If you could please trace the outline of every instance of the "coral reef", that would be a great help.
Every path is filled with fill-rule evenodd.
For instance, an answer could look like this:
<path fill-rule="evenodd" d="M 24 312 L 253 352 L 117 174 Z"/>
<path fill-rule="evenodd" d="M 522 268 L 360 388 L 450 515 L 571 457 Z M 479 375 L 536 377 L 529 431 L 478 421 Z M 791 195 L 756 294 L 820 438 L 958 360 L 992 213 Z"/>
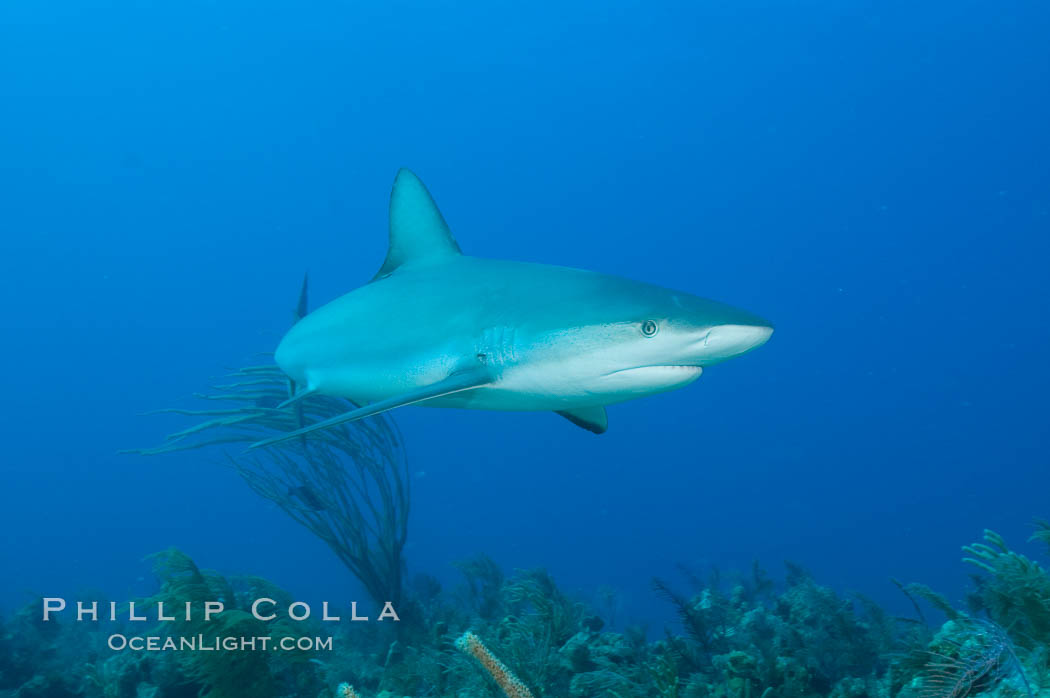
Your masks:
<path fill-rule="evenodd" d="M 491 559 L 480 555 L 457 565 L 464 578 L 459 588 L 445 591 L 432 576 L 417 575 L 405 593 L 418 601 L 420 621 L 410 639 L 393 636 L 372 624 L 300 622 L 288 616 L 289 595 L 262 579 L 224 575 L 198 568 L 188 556 L 170 549 L 153 557 L 159 588 L 152 597 L 136 600 L 136 608 L 155 611 L 189 601 L 194 608 L 208 599 L 222 599 L 226 608 L 220 621 L 205 622 L 197 612 L 153 628 L 157 633 L 198 637 L 206 643 L 220 636 L 334 635 L 332 649 L 282 652 L 114 652 L 106 646 L 106 634 L 142 632 L 142 625 L 118 620 L 103 630 L 91 623 L 41 622 L 37 605 L 0 620 L 0 698 L 170 698 L 252 696 L 327 698 L 828 698 L 1045 698 L 1050 695 L 1050 578 L 1040 564 L 1013 550 L 994 532 L 986 531 L 983 541 L 964 547 L 966 564 L 977 570 L 965 609 L 956 608 L 927 586 L 896 583 L 913 604 L 917 618 L 894 618 L 869 599 L 841 594 L 819 584 L 801 566 L 790 564 L 779 586 L 757 564 L 746 576 L 728 579 L 714 572 L 704 580 L 686 569 L 682 585 L 655 579 L 654 591 L 677 611 L 682 628 L 652 639 L 639 627 L 610 628 L 601 615 L 611 592 L 602 591 L 594 608 L 562 591 L 545 570 L 523 570 L 506 576 Z M 250 613 L 250 598 L 274 598 L 277 612 L 263 620 Z M 1050 526 L 1040 523 L 1034 541 L 1050 543 Z M 937 613 L 945 617 L 944 623 L 928 623 Z"/>
<path fill-rule="evenodd" d="M 111 635 L 192 638 L 200 647 L 214 646 L 217 639 L 227 637 L 296 637 L 305 634 L 320 634 L 307 623 L 290 620 L 286 611 L 292 597 L 272 584 L 257 577 L 228 577 L 199 568 L 188 556 L 174 549 L 151 556 L 160 589 L 151 597 L 135 601 L 136 613 L 151 618 L 152 624 L 131 620 L 128 603 L 121 603 L 117 621 L 75 622 L 73 617 L 58 617 L 42 622 L 39 601 L 20 610 L 13 620 L 0 626 L 0 696 L 13 698 L 81 696 L 85 698 L 237 698 L 245 696 L 264 698 L 293 695 L 316 696 L 325 691 L 325 677 L 309 651 L 270 652 L 220 648 L 206 651 L 115 651 L 106 644 Z M 263 597 L 278 600 L 272 620 L 260 621 L 247 610 L 252 600 Z M 206 621 L 204 614 L 204 602 L 221 599 L 226 610 Z M 157 621 L 157 608 L 163 602 L 173 620 Z"/>

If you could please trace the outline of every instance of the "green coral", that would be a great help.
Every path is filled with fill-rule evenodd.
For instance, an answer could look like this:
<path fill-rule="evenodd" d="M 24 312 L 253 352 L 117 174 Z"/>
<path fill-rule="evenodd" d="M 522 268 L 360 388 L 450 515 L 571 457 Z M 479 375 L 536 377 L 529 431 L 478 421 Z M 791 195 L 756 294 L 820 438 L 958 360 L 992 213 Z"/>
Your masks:
<path fill-rule="evenodd" d="M 292 597 L 271 583 L 258 577 L 227 578 L 215 572 L 200 569 L 189 556 L 174 548 L 151 556 L 161 587 L 158 593 L 145 601 L 147 609 L 163 602 L 169 612 L 190 602 L 192 612 L 189 621 L 181 612 L 174 614 L 175 621 L 166 621 L 156 629 L 156 634 L 200 638 L 203 645 L 210 645 L 225 637 L 248 638 L 270 637 L 276 640 L 283 637 L 296 637 L 318 628 L 310 622 L 293 621 L 286 612 Z M 275 652 L 220 649 L 216 651 L 180 652 L 174 655 L 177 666 L 186 679 L 201 686 L 201 695 L 210 698 L 235 698 L 248 695 L 258 698 L 276 696 L 281 685 L 320 684 L 296 674 L 313 674 L 308 663 L 310 653 L 299 650 Z M 249 610 L 249 604 L 256 598 L 270 598 L 277 602 L 272 612 L 276 618 L 267 621 L 259 620 Z M 215 599 L 224 603 L 224 611 L 208 620 L 204 619 L 204 603 Z"/>
<path fill-rule="evenodd" d="M 985 614 L 1002 627 L 1007 628 L 1018 645 L 1029 649 L 1050 644 L 1050 577 L 1038 563 L 1010 549 L 1001 535 L 985 529 L 983 541 L 962 548 L 967 555 L 963 561 L 975 566 L 983 573 L 975 577 L 975 590 L 968 598 L 972 612 Z M 1050 531 L 1044 522 L 1038 522 L 1039 529 L 1032 539 L 1050 541 Z"/>
<path fill-rule="evenodd" d="M 846 679 L 864 679 L 885 670 L 888 663 L 884 656 L 898 643 L 897 625 L 874 603 L 866 599 L 851 600 L 815 583 L 811 576 L 798 565 L 788 565 L 788 587 L 777 596 L 769 587 L 766 576 L 757 565 L 752 575 L 758 582 L 749 588 L 739 582 L 727 594 L 719 588 L 720 577 L 715 575 L 689 599 L 661 580 L 653 581 L 656 591 L 675 606 L 688 635 L 667 638 L 689 680 L 684 690 L 688 695 L 727 698 L 782 698 L 823 695 L 845 691 Z"/>

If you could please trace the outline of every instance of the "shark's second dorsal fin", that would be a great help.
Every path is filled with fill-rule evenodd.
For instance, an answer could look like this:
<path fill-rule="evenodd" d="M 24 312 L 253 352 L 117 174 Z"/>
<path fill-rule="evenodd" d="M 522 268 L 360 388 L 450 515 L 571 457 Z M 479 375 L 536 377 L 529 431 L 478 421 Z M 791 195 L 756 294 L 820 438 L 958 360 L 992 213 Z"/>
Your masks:
<path fill-rule="evenodd" d="M 301 289 L 295 313 L 295 322 L 299 321 L 309 313 L 308 300 L 308 273 L 304 273 Z"/>
<path fill-rule="evenodd" d="M 388 275 L 403 265 L 430 264 L 460 255 L 460 250 L 435 202 L 420 179 L 410 170 L 402 168 L 395 178 L 389 206 L 389 248 L 385 261 L 375 278 L 381 278 Z"/>

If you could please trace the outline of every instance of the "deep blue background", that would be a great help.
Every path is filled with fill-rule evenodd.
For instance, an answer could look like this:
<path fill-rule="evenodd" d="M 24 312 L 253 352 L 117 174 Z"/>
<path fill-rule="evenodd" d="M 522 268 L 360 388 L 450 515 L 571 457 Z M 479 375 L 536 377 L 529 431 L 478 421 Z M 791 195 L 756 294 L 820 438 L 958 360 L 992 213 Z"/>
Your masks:
<path fill-rule="evenodd" d="M 370 279 L 385 255 L 386 199 L 396 168 L 409 165 L 426 180 L 466 253 L 594 268 L 716 298 L 769 317 L 779 328 L 766 348 L 713 369 L 689 389 L 611 408 L 609 434 L 597 438 L 552 415 L 407 409 L 397 412 L 416 474 L 409 563 L 453 583 L 452 561 L 485 550 L 508 569 L 546 565 L 568 589 L 621 588 L 627 615 L 662 623 L 667 615 L 647 587 L 654 573 L 674 578 L 674 562 L 746 568 L 755 556 L 777 571 L 784 557 L 804 563 L 826 583 L 898 602 L 888 576 L 926 582 L 958 599 L 967 584 L 958 549 L 990 526 L 1020 546 L 1033 516 L 1048 516 L 1050 175 L 1050 10 L 1044 2 L 760 2 L 420 3 L 120 2 L 5 3 L 0 12 L 0 209 L 3 397 L 0 503 L 0 606 L 88 587 L 129 595 L 150 584 L 142 556 L 175 544 L 209 567 L 269 576 L 302 597 L 353 598 L 351 579 L 326 550 L 222 468 L 193 454 L 152 459 L 114 455 L 122 447 L 151 445 L 181 422 L 137 414 L 186 399 L 226 367 L 254 361 L 288 326 L 302 272 L 310 269 L 315 301 L 328 300 Z"/>

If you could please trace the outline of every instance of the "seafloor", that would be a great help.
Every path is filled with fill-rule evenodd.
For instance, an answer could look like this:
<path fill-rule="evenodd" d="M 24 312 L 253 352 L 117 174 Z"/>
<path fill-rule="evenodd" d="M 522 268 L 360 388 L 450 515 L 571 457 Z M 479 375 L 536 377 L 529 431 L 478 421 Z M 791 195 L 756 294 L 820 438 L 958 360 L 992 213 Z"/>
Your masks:
<path fill-rule="evenodd" d="M 158 593 L 136 605 L 155 622 L 77 623 L 69 612 L 44 623 L 39 600 L 0 622 L 0 695 L 4 698 L 153 698 L 302 696 L 419 697 L 547 696 L 581 698 L 803 698 L 808 696 L 954 698 L 973 695 L 1050 696 L 1050 577 L 1037 562 L 1010 550 L 1000 536 L 987 531 L 984 541 L 964 548 L 975 580 L 963 608 L 955 608 L 932 590 L 919 584 L 899 584 L 915 613 L 896 618 L 865 597 L 843 595 L 821 585 L 799 566 L 788 565 L 784 582 L 776 585 L 757 563 L 748 575 L 691 577 L 676 585 L 653 579 L 653 589 L 678 611 L 681 629 L 653 640 L 641 626 L 621 625 L 614 591 L 605 590 L 589 604 L 563 593 L 543 569 L 506 575 L 484 555 L 460 563 L 463 583 L 446 591 L 432 578 L 421 574 L 405 585 L 400 623 L 291 621 L 285 611 L 292 597 L 261 578 L 227 576 L 199 569 L 190 558 L 173 549 L 154 556 Z M 224 636 L 334 636 L 332 650 L 291 652 L 211 651 L 114 652 L 106 644 L 112 634 L 198 637 L 205 643 Z M 157 602 L 181 609 L 187 600 L 195 606 L 190 618 L 155 623 Z M 252 599 L 275 599 L 276 618 L 262 622 L 249 613 Z M 227 610 L 217 619 L 203 623 L 199 606 L 207 599 L 223 599 Z M 1050 524 L 1039 522 L 1032 538 L 1050 549 Z"/>

